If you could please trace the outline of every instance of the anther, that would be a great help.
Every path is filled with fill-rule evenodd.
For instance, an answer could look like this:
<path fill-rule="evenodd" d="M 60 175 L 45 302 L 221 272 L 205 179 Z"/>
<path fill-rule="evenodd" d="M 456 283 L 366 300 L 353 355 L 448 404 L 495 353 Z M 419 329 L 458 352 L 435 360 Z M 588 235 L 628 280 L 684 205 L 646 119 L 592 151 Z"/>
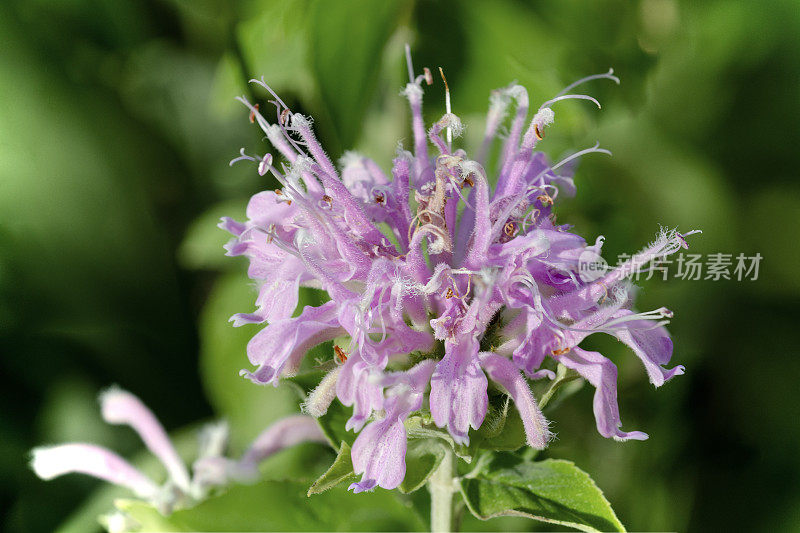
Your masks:
<path fill-rule="evenodd" d="M 259 105 L 260 104 L 256 103 L 253 106 L 253 110 L 251 110 L 249 117 L 249 119 L 250 123 L 254 123 L 256 118 L 256 113 L 259 109 Z"/>
<path fill-rule="evenodd" d="M 332 205 L 332 198 L 328 195 L 326 194 L 322 196 L 322 200 L 328 204 L 329 206 Z"/>
<path fill-rule="evenodd" d="M 544 138 L 544 131 L 542 128 L 540 131 L 540 128 L 538 124 L 534 124 L 534 133 L 537 139 L 539 140 L 543 140 Z"/>
<path fill-rule="evenodd" d="M 444 83 L 445 87 L 445 102 L 446 112 L 449 116 L 452 113 L 451 108 L 451 104 L 449 87 L 445 76 L 441 67 L 439 67 L 439 71 Z M 452 142 L 452 130 L 448 125 L 447 132 L 447 140 L 449 147 Z"/>
<path fill-rule="evenodd" d="M 382 205 L 385 203 L 385 197 L 383 193 L 379 193 L 375 194 L 375 200 L 377 204 Z"/>
<path fill-rule="evenodd" d="M 552 351 L 552 355 L 557 356 L 563 355 L 567 353 L 572 349 L 570 348 L 559 348 L 561 349 L 554 350 Z"/>
<path fill-rule="evenodd" d="M 285 201 L 286 201 L 287 205 L 291 205 L 292 204 L 292 200 L 286 197 L 281 189 L 275 189 L 275 194 L 280 197 Z"/>
<path fill-rule="evenodd" d="M 271 223 L 267 229 L 267 235 L 266 240 L 267 244 L 271 244 L 273 240 L 273 236 L 275 232 L 275 224 Z"/>
<path fill-rule="evenodd" d="M 445 298 L 448 299 L 452 298 L 454 295 L 452 288 L 448 288 L 445 295 Z"/>
<path fill-rule="evenodd" d="M 339 363 L 343 363 L 342 364 L 346 362 L 348 358 L 348 354 L 341 349 L 338 345 L 335 345 L 334 348 L 335 356 Z"/>
<path fill-rule="evenodd" d="M 553 205 L 554 201 L 552 197 L 546 194 L 541 195 L 537 196 L 537 200 L 544 204 Z"/>
<path fill-rule="evenodd" d="M 423 69 L 425 82 L 428 86 L 432 85 L 433 81 L 433 77 L 429 68 L 428 67 L 424 67 Z"/>
<path fill-rule="evenodd" d="M 509 237 L 513 237 L 515 235 L 516 231 L 516 224 L 513 222 L 507 222 L 504 226 L 504 231 L 505 235 Z"/>

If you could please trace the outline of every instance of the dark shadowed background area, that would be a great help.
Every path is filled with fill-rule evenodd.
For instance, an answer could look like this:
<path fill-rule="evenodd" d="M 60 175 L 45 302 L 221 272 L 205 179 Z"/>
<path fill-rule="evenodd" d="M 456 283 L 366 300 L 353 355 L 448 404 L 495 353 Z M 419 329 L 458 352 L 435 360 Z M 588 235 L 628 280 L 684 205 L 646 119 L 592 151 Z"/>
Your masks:
<path fill-rule="evenodd" d="M 615 155 L 584 157 L 576 173 L 577 197 L 560 203 L 557 220 L 571 223 L 590 241 L 605 234 L 605 257 L 638 250 L 664 226 L 705 231 L 691 240 L 691 253 L 762 254 L 758 280 L 649 280 L 640 282 L 639 309 L 672 308 L 675 363 L 685 364 L 687 374 L 654 391 L 639 363 L 622 345 L 608 343 L 606 350 L 620 367 L 620 398 L 624 428 L 649 432 L 649 441 L 620 443 L 603 439 L 595 430 L 590 386 L 548 413 L 559 437 L 545 455 L 571 459 L 594 477 L 630 530 L 727 531 L 800 530 L 800 356 L 798 352 L 800 205 L 800 11 L 796 0 L 683 2 L 674 0 L 521 2 L 370 1 L 330 2 L 247 0 L 6 0 L 0 6 L 0 511 L 9 532 L 96 528 L 99 483 L 75 475 L 43 483 L 27 468 L 27 450 L 38 444 L 86 439 L 134 456 L 142 447 L 129 430 L 103 425 L 95 402 L 97 391 L 114 382 L 140 395 L 171 431 L 217 416 L 230 419 L 237 447 L 298 403 L 289 391 L 257 388 L 236 375 L 246 363 L 244 345 L 254 329 L 233 330 L 226 320 L 234 311 L 251 311 L 254 294 L 240 261 L 223 257 L 225 234 L 214 226 L 220 215 L 242 218 L 248 195 L 275 185 L 248 166 L 227 166 L 242 145 L 261 153 L 268 149 L 235 96 L 247 93 L 263 103 L 265 95 L 244 82 L 262 75 L 293 109 L 314 115 L 320 138 L 335 159 L 352 147 L 376 158 L 387 170 L 399 138 L 409 139 L 406 103 L 398 93 L 405 81 L 403 43 L 411 42 L 416 65 L 445 68 L 455 111 L 466 123 L 465 146 L 477 148 L 490 91 L 515 80 L 527 87 L 534 107 L 577 78 L 614 68 L 623 83 L 596 81 L 584 89 L 604 103 L 601 111 L 580 100 L 557 103 L 555 124 L 540 147 L 555 158 L 598 141 Z M 426 93 L 426 120 L 435 120 L 443 113 L 443 89 L 438 80 Z M 539 527 L 532 522 L 483 523 L 484 528 Z"/>

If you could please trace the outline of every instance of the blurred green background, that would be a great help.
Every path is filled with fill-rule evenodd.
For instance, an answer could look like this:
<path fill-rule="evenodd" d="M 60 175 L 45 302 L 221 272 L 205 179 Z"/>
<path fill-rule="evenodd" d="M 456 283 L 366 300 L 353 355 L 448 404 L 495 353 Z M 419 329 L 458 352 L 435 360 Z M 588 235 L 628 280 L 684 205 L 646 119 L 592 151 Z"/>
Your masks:
<path fill-rule="evenodd" d="M 623 428 L 647 431 L 651 440 L 621 444 L 599 437 L 592 418 L 590 386 L 549 413 L 559 437 L 545 455 L 572 459 L 597 480 L 629 530 L 800 530 L 800 360 L 797 341 L 800 221 L 800 8 L 796 0 L 746 1 L 625 0 L 526 2 L 509 0 L 473 1 L 312 2 L 299 0 L 6 0 L 0 4 L 0 438 L 0 509 L 7 531 L 49 531 L 68 520 L 77 532 L 93 527 L 95 514 L 109 504 L 94 481 L 74 475 L 43 484 L 26 468 L 27 452 L 33 445 L 79 439 L 107 445 L 128 455 L 142 448 L 130 431 L 101 424 L 95 401 L 97 391 L 114 382 L 140 395 L 172 431 L 214 416 L 229 418 L 239 449 L 272 419 L 297 408 L 297 397 L 289 390 L 254 387 L 236 375 L 245 362 L 244 345 L 255 329 L 231 329 L 226 318 L 253 307 L 254 293 L 240 261 L 222 256 L 226 236 L 214 226 L 221 214 L 242 218 L 247 196 L 274 185 L 246 165 L 227 167 L 241 145 L 262 153 L 266 146 L 234 96 L 253 93 L 244 80 L 262 75 L 293 109 L 314 115 L 319 134 L 333 157 L 355 146 L 388 167 L 398 139 L 409 138 L 405 101 L 397 95 L 404 82 L 403 42 L 412 42 L 416 65 L 445 68 L 455 109 L 467 125 L 466 146 L 477 147 L 490 90 L 516 80 L 527 87 L 534 107 L 577 78 L 614 67 L 622 85 L 599 81 L 585 89 L 603 102 L 602 111 L 577 101 L 556 104 L 556 124 L 540 146 L 553 157 L 600 141 L 615 157 L 587 156 L 577 171 L 578 197 L 561 202 L 557 215 L 589 240 L 605 234 L 607 258 L 639 249 L 663 226 L 704 230 L 692 240 L 692 253 L 762 254 L 758 281 L 642 281 L 639 308 L 673 308 L 674 363 L 686 364 L 687 373 L 654 392 L 637 360 L 619 344 L 603 345 L 619 365 Z M 443 112 L 443 89 L 438 82 L 426 94 L 426 120 L 434 120 Z M 483 524 L 488 529 L 537 527 L 524 520 Z M 302 454 L 291 457 L 302 468 L 313 469 Z"/>

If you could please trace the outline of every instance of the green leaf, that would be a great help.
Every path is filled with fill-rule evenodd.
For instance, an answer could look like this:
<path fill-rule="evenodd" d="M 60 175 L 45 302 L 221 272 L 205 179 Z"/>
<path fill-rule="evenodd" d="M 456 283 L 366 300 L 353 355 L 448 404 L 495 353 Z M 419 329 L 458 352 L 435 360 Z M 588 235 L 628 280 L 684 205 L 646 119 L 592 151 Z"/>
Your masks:
<path fill-rule="evenodd" d="M 188 531 L 187 526 L 182 524 L 172 516 L 164 516 L 156 509 L 148 503 L 140 500 L 128 499 L 119 499 L 114 502 L 115 507 L 135 523 L 135 531 L 146 531 L 175 532 Z M 101 523 L 106 521 L 102 515 L 100 518 Z M 111 532 L 110 524 L 104 524 Z"/>
<path fill-rule="evenodd" d="M 311 98 L 314 83 L 307 60 L 309 43 L 308 28 L 309 24 L 308 17 L 300 14 L 308 13 L 308 0 L 285 0 L 278 2 L 267 0 L 256 0 L 249 3 L 237 29 L 237 38 L 244 62 L 250 70 L 246 75 L 258 78 L 264 77 L 271 88 L 282 94 L 283 99 L 287 100 L 287 93 L 293 93 L 305 100 Z M 224 96 L 230 100 L 230 93 Z"/>
<path fill-rule="evenodd" d="M 587 474 L 568 461 L 551 459 L 537 462 L 527 461 L 508 454 L 497 454 L 488 465 L 473 477 L 459 480 L 460 490 L 469 509 L 476 517 L 484 520 L 499 516 L 509 515 L 524 516 L 545 522 L 571 526 L 583 531 L 625 531 L 624 527 L 617 518 L 601 491 Z"/>
<path fill-rule="evenodd" d="M 340 446 L 338 455 L 329 469 L 312 484 L 308 491 L 308 496 L 324 492 L 344 482 L 352 482 L 357 480 L 357 476 L 354 472 L 351 457 L 351 448 L 347 442 L 342 442 Z"/>
<path fill-rule="evenodd" d="M 243 485 L 235 486 L 225 493 L 207 500 L 190 509 L 179 510 L 166 517 L 162 516 L 148 504 L 140 502 L 125 503 L 125 510 L 148 531 L 419 531 L 425 529 L 425 523 L 396 493 L 381 491 L 356 495 L 349 493 L 342 487 L 308 498 L 306 494 L 307 484 L 299 481 L 263 481 L 255 485 Z"/>
<path fill-rule="evenodd" d="M 352 414 L 352 408 L 346 407 L 336 398 L 329 407 L 325 415 L 321 416 L 317 420 L 323 432 L 335 448 L 339 443 L 344 442 L 351 446 L 356 438 L 355 433 L 345 430 L 346 423 Z"/>
<path fill-rule="evenodd" d="M 397 0 L 376 2 L 371 0 L 357 0 L 350 2 L 314 2 L 310 10 L 309 27 L 311 68 L 316 81 L 324 113 L 318 113 L 317 121 L 334 153 L 352 147 L 361 128 L 366 106 L 375 91 L 381 56 L 385 45 L 398 22 L 401 9 L 411 4 Z M 345 27 L 347 39 L 340 38 Z"/>
<path fill-rule="evenodd" d="M 406 473 L 404 479 L 399 488 L 402 493 L 410 493 L 415 491 L 424 486 L 427 480 L 438 467 L 446 453 L 445 445 L 440 439 L 413 439 L 409 441 L 406 456 Z"/>
<path fill-rule="evenodd" d="M 299 373 L 293 376 L 286 377 L 281 380 L 282 384 L 286 384 L 294 387 L 304 400 L 312 390 L 317 387 L 324 376 L 325 372 L 318 369 L 313 369 L 308 371 Z"/>

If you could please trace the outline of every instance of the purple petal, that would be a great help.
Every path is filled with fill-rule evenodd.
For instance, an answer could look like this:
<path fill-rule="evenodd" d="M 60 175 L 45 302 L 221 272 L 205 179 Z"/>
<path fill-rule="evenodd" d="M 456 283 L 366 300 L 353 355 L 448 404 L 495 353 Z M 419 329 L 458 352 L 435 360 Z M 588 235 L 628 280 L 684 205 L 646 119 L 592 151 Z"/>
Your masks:
<path fill-rule="evenodd" d="M 384 186 L 389 183 L 386 177 L 375 162 L 366 157 L 354 152 L 346 152 L 342 158 L 341 163 L 343 167 L 342 172 L 342 181 L 350 192 L 356 197 L 360 199 L 365 205 L 373 205 L 376 203 L 372 191 L 377 186 Z"/>
<path fill-rule="evenodd" d="M 523 370 L 529 376 L 535 373 L 539 368 L 547 355 L 551 352 L 555 337 L 551 329 L 546 325 L 542 323 L 541 318 L 533 312 L 529 314 L 530 318 L 529 323 L 533 326 L 530 330 L 530 335 L 513 351 L 513 360 L 517 367 Z"/>
<path fill-rule="evenodd" d="M 488 183 L 483 168 L 479 168 L 476 172 L 473 173 L 475 184 L 474 208 L 475 212 L 474 228 L 470 244 L 466 252 L 465 265 L 469 268 L 479 268 L 485 265 L 487 252 L 490 243 L 491 225 L 489 217 L 489 192 Z"/>
<path fill-rule="evenodd" d="M 130 489 L 138 496 L 146 499 L 150 499 L 156 496 L 159 490 L 157 485 L 124 459 L 115 453 L 105 448 L 89 444 L 77 443 L 72 443 L 55 446 L 35 448 L 32 453 L 31 466 L 37 476 L 45 480 L 49 480 L 68 473 L 80 473 L 92 476 Z"/>
<path fill-rule="evenodd" d="M 276 422 L 259 434 L 242 457 L 240 463 L 244 465 L 251 465 L 255 467 L 262 461 L 285 448 L 305 442 L 327 443 L 327 440 L 314 418 L 302 415 L 296 415 L 284 418 Z"/>
<path fill-rule="evenodd" d="M 271 241 L 272 237 L 261 231 L 251 231 L 248 235 L 248 241 L 236 245 L 236 251 L 240 247 L 246 247 L 242 253 L 249 258 L 248 276 L 253 279 L 265 280 L 282 279 L 293 279 L 305 272 L 303 262 L 297 257 L 286 252 Z M 289 240 L 294 237 L 294 233 L 282 235 L 276 229 L 276 233 L 285 240 Z"/>
<path fill-rule="evenodd" d="M 238 327 L 249 324 L 258 324 L 262 323 L 267 320 L 265 317 L 257 313 L 237 313 L 232 315 L 229 321 L 233 323 L 233 327 Z"/>
<path fill-rule="evenodd" d="M 422 361 L 410 369 L 404 372 L 393 372 L 385 374 L 381 382 L 381 386 L 388 387 L 403 384 L 409 386 L 414 393 L 424 393 L 434 371 L 436 366 L 436 361 L 429 359 Z"/>
<path fill-rule="evenodd" d="M 617 440 L 642 440 L 647 439 L 648 435 L 640 431 L 626 432 L 620 431 L 621 423 L 617 399 L 617 368 L 611 361 L 599 353 L 585 350 L 578 348 L 574 348 L 571 352 L 563 356 L 558 357 L 558 361 L 567 367 L 576 371 L 596 388 L 593 405 L 596 422 L 599 433 L 605 437 Z"/>
<path fill-rule="evenodd" d="M 423 91 L 419 84 L 411 80 L 411 83 L 407 84 L 403 94 L 408 98 L 411 110 L 412 120 L 412 128 L 414 139 L 415 170 L 414 183 L 421 186 L 426 180 L 425 172 L 429 170 L 429 164 L 426 129 L 423 118 L 422 109 L 422 103 Z"/>
<path fill-rule="evenodd" d="M 173 481 L 181 488 L 188 491 L 190 484 L 189 476 L 186 466 L 178 454 L 163 427 L 152 412 L 143 404 L 139 398 L 128 392 L 118 388 L 114 387 L 102 393 L 100 397 L 102 416 L 108 423 L 129 425 L 137 432 L 147 447 L 164 465 Z"/>
<path fill-rule="evenodd" d="M 634 321 L 627 324 L 628 328 L 615 331 L 615 336 L 621 341 L 630 347 L 643 363 L 647 371 L 650 380 L 657 388 L 673 377 L 684 373 L 684 368 L 681 364 L 670 369 L 666 369 L 662 366 L 670 361 L 673 349 L 673 344 L 666 329 L 662 326 L 654 327 L 653 322 L 643 321 Z M 626 310 L 618 315 L 633 314 Z"/>
<path fill-rule="evenodd" d="M 351 484 L 348 488 L 348 490 L 352 490 L 356 494 L 363 492 L 370 491 L 374 489 L 377 485 L 377 481 L 373 479 L 369 479 L 356 482 Z"/>
<path fill-rule="evenodd" d="M 238 236 L 242 234 L 246 228 L 246 225 L 238 222 L 229 217 L 221 217 L 218 227 L 227 231 L 235 236 Z"/>
<path fill-rule="evenodd" d="M 294 278 L 279 278 L 269 283 L 269 281 L 261 286 L 256 303 L 259 307 L 258 315 L 263 316 L 265 321 L 274 322 L 283 319 L 290 318 L 298 305 L 300 276 L 292 272 L 282 272 L 281 274 L 292 276 Z"/>
<path fill-rule="evenodd" d="M 255 373 L 244 370 L 241 374 L 258 383 L 277 382 L 281 375 L 295 371 L 303 357 L 309 349 L 321 343 L 339 336 L 345 332 L 337 320 L 338 310 L 335 302 L 328 302 L 318 307 L 306 306 L 298 317 L 280 320 L 269 325 L 254 336 L 248 344 L 247 350 L 250 363 L 260 366 Z"/>
<path fill-rule="evenodd" d="M 523 421 L 528 444 L 533 448 L 542 449 L 546 446 L 551 434 L 548 429 L 548 424 L 537 404 L 527 383 L 518 369 L 512 362 L 504 357 L 484 351 L 480 356 L 482 365 L 491 378 L 505 389 L 513 399 Z"/>
<path fill-rule="evenodd" d="M 378 383 L 376 378 L 382 367 L 369 364 L 363 360 L 360 351 L 350 355 L 340 372 L 337 384 L 337 395 L 343 405 L 353 406 L 353 414 L 346 424 L 346 430 L 352 429 L 357 432 L 362 428 L 373 411 L 383 408 L 383 389 Z"/>
<path fill-rule="evenodd" d="M 354 470 L 358 474 L 362 474 L 362 480 L 351 485 L 350 489 L 356 492 L 370 490 L 376 486 L 391 490 L 400 485 L 406 473 L 405 456 L 407 445 L 407 439 L 403 419 L 388 415 L 383 420 L 372 422 L 363 429 L 354 443 L 351 452 Z"/>
<path fill-rule="evenodd" d="M 507 89 L 508 95 L 514 98 L 517 104 L 517 110 L 508 136 L 504 144 L 503 151 L 503 164 L 501 170 L 501 175 L 505 175 L 510 171 L 514 156 L 518 153 L 519 149 L 520 137 L 526 121 L 529 105 L 529 100 L 527 90 L 523 87 L 519 85 L 513 85 Z M 501 182 L 498 187 L 503 185 Z"/>
<path fill-rule="evenodd" d="M 272 224 L 279 226 L 289 226 L 300 212 L 298 207 L 294 203 L 290 203 L 284 200 L 274 191 L 263 191 L 254 195 L 250 200 L 247 207 L 246 214 L 252 225 L 267 228 Z"/>
<path fill-rule="evenodd" d="M 386 416 L 381 420 L 372 422 L 361 431 L 352 448 L 351 455 L 355 472 L 362 475 L 362 480 L 349 486 L 355 493 L 373 489 L 376 485 L 389 490 L 396 488 L 402 481 L 406 472 L 405 457 L 407 446 L 407 436 L 404 423 L 409 414 L 421 408 L 425 390 L 433 368 L 432 361 L 420 363 L 406 372 L 394 374 L 396 385 L 389 390 L 385 404 Z"/>
<path fill-rule="evenodd" d="M 468 339 L 459 344 L 445 343 L 446 356 L 438 363 L 431 380 L 430 405 L 431 413 L 437 426 L 447 427 L 455 442 L 465 444 L 469 442 L 468 432 L 470 427 L 477 429 L 482 423 L 488 407 L 488 398 L 487 391 L 488 381 L 481 369 L 477 358 L 478 344 L 474 339 Z"/>

